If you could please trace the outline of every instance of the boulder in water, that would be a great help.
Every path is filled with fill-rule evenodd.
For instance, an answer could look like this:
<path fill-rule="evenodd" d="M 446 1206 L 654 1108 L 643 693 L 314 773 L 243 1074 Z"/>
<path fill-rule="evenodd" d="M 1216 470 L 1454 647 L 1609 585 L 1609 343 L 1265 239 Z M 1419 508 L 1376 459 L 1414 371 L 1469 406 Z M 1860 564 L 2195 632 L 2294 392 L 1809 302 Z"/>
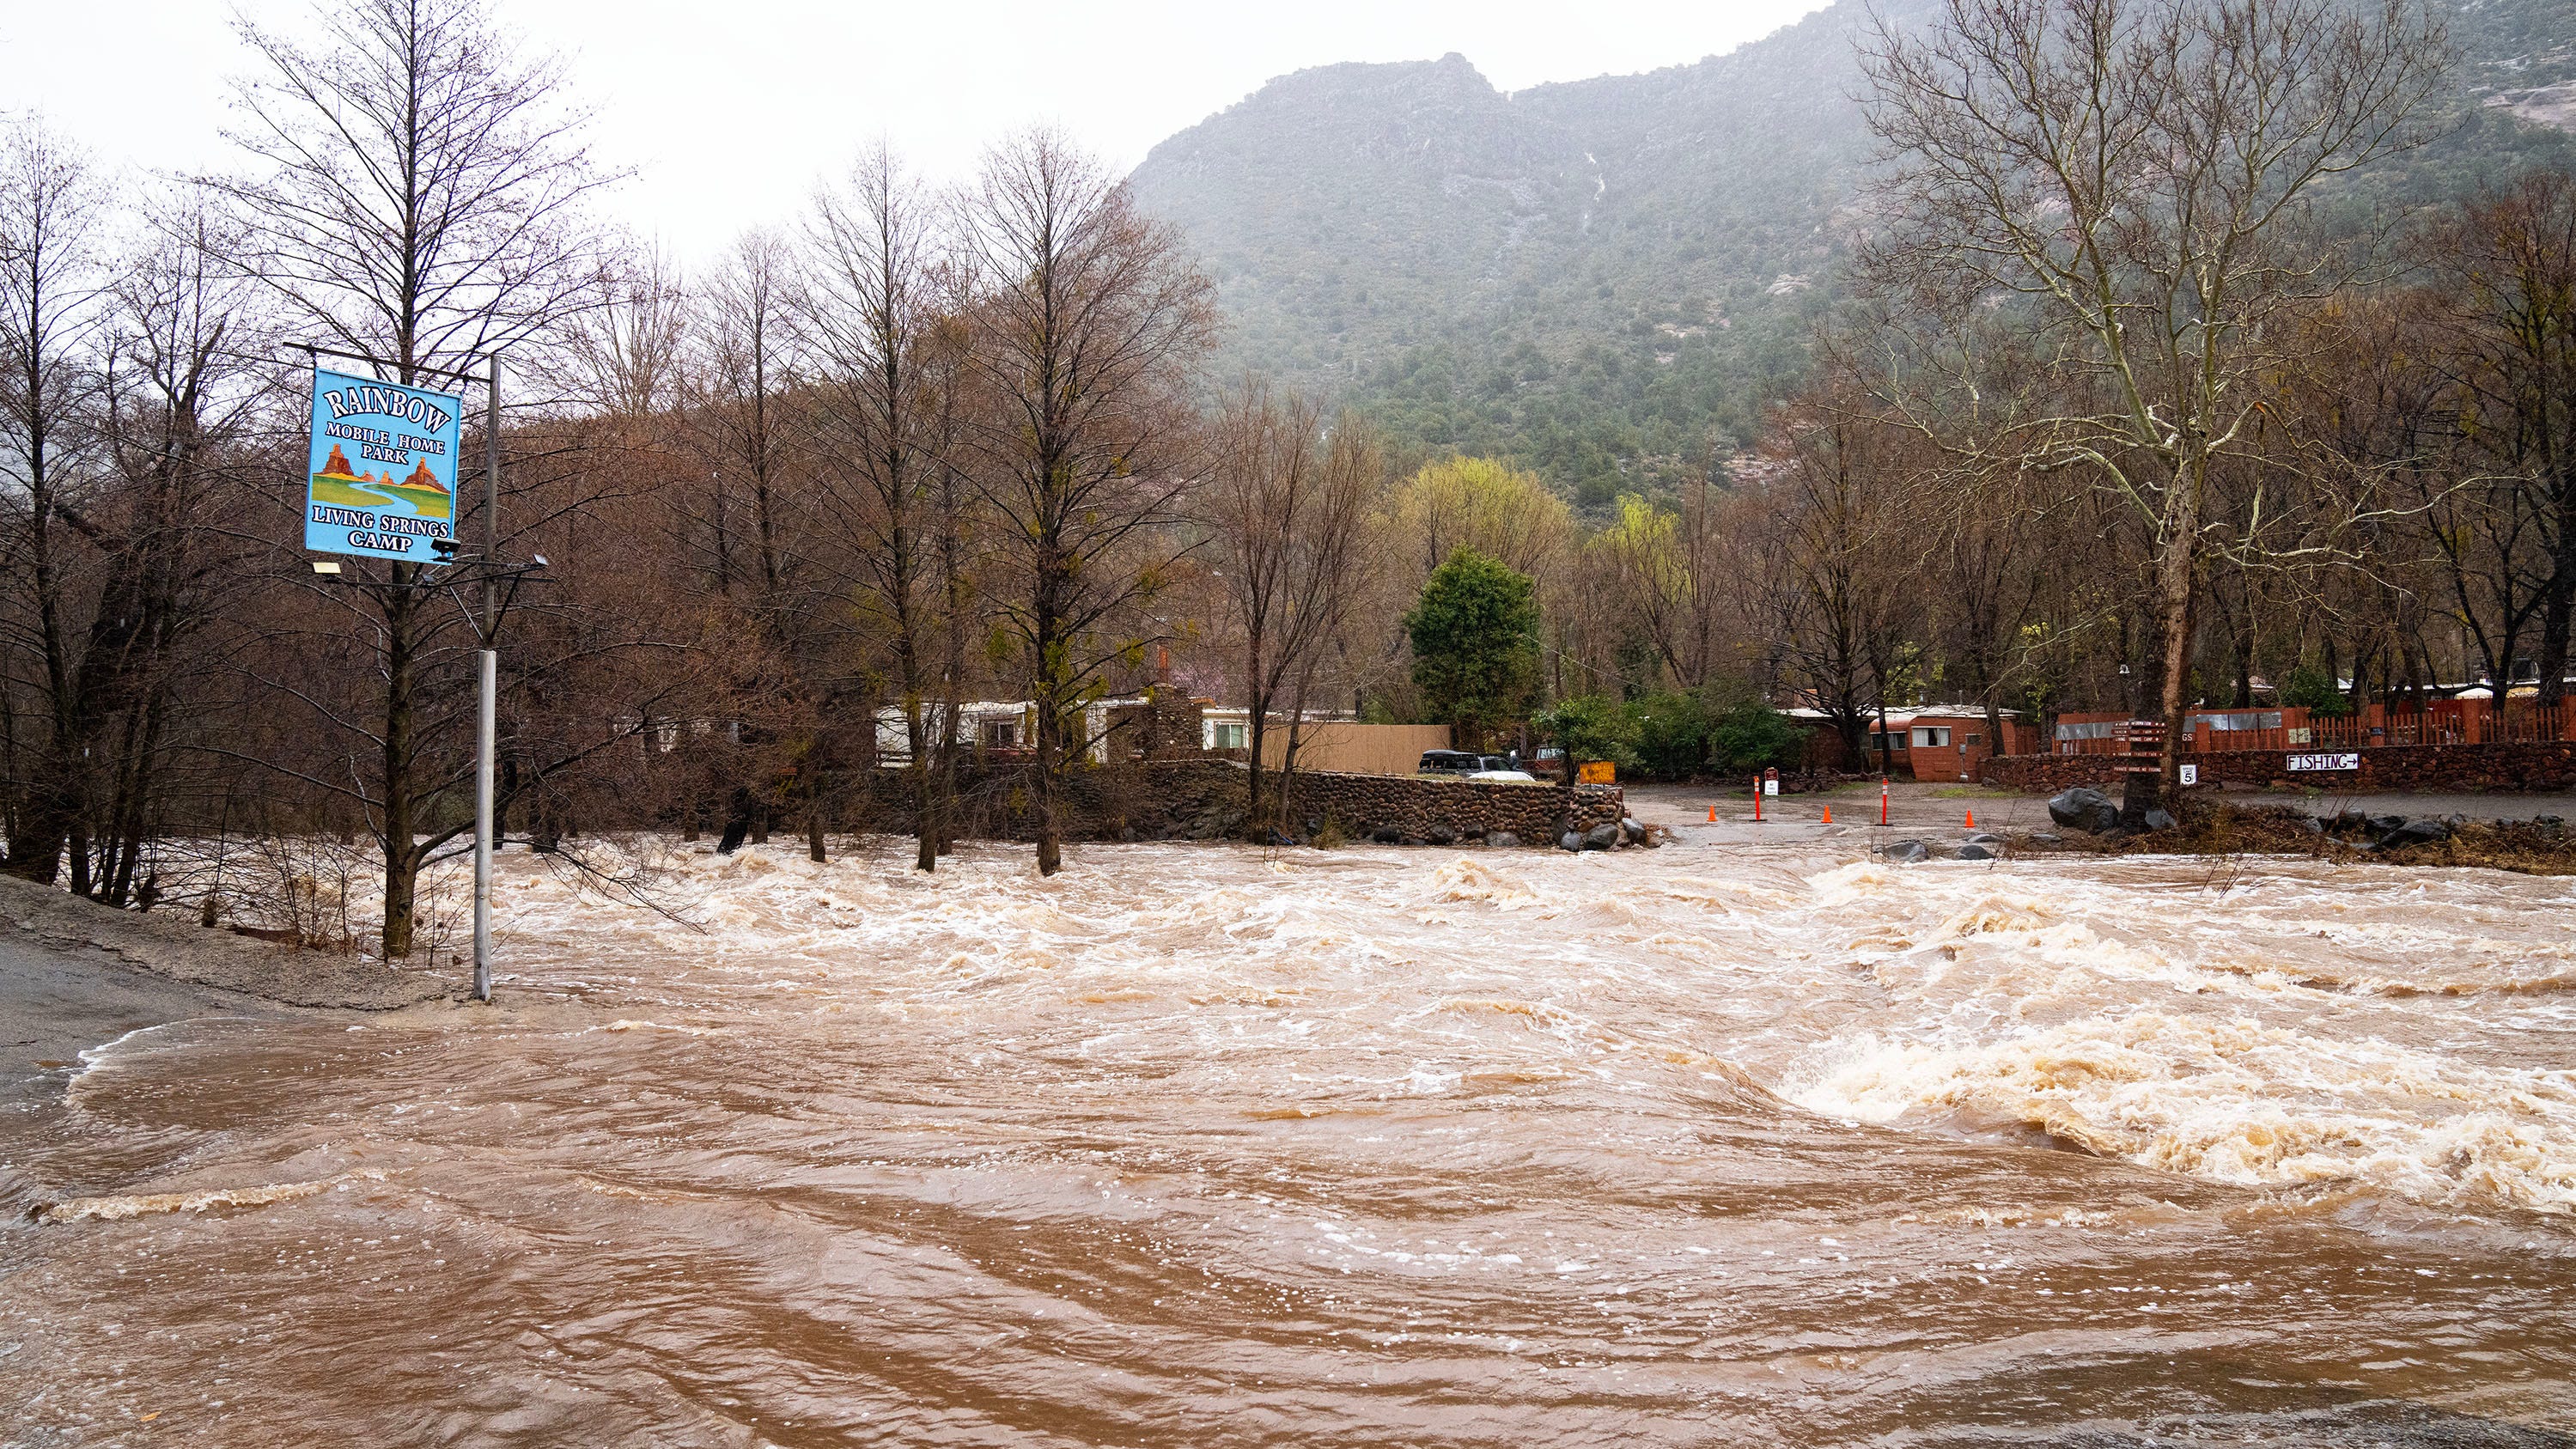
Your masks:
<path fill-rule="evenodd" d="M 1580 852 L 1584 847 L 1583 836 L 1569 829 L 1561 835 L 1558 842 L 1561 849 L 1570 852 Z"/>
<path fill-rule="evenodd" d="M 2154 832 L 2174 829 L 2179 823 L 2172 814 L 2161 809 L 2147 811 L 2142 821 L 2147 831 Z"/>
<path fill-rule="evenodd" d="M 1973 841 L 1960 846 L 1955 857 L 1962 860 L 1991 860 L 1997 858 L 1997 853 L 1987 846 Z"/>
<path fill-rule="evenodd" d="M 1445 847 L 1456 843 L 1459 837 L 1457 830 L 1447 822 L 1438 822 L 1431 827 L 1427 837 L 1430 844 Z"/>
<path fill-rule="evenodd" d="M 1621 826 L 1611 823 L 1606 823 L 1594 827 L 1583 836 L 1582 847 L 1588 850 L 1609 850 L 1622 844 Z"/>
<path fill-rule="evenodd" d="M 2100 790 L 2085 786 L 2077 786 L 2060 793 L 2048 802 L 2048 811 L 2053 821 L 2061 827 L 2079 829 L 2098 834 L 2108 831 L 2118 823 L 2120 812 L 2118 805 Z"/>
<path fill-rule="evenodd" d="M 2379 850 L 2393 850 L 2415 845 L 2433 843 L 2449 838 L 2452 828 L 2444 821 L 2428 818 L 2406 820 L 2382 836 L 2373 847 Z"/>
<path fill-rule="evenodd" d="M 1627 843 L 1632 844 L 1644 844 L 1647 839 L 1647 830 L 1643 823 L 1631 816 L 1621 818 L 1619 828 Z"/>
<path fill-rule="evenodd" d="M 1890 843 L 1885 847 L 1884 854 L 1889 861 L 1896 863 L 1918 863 L 1931 859 L 1931 850 L 1923 840 L 1909 839 Z"/>
<path fill-rule="evenodd" d="M 1517 848 L 1522 843 L 1516 834 L 1506 831 L 1490 831 L 1483 840 L 1488 847 L 1497 848 Z"/>

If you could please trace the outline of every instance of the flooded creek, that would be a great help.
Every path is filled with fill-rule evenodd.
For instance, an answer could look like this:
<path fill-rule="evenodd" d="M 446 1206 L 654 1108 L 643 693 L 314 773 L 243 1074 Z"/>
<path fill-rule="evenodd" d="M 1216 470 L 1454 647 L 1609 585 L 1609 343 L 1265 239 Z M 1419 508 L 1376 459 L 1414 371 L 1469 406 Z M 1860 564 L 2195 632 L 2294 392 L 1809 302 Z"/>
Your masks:
<path fill-rule="evenodd" d="M 1022 851 L 976 848 L 928 879 L 891 843 L 816 867 L 784 845 L 731 857 L 657 846 L 662 914 L 589 895 L 520 852 L 503 857 L 505 981 L 496 1007 L 165 1026 L 90 1051 L 56 1102 L 0 1117 L 0 1443 L 923 1445 L 2129 1444 L 2148 1420 L 2330 1414 L 2352 1404 L 2409 1402 L 2478 1443 L 2482 1424 L 2576 1428 L 2576 882 L 2478 872 L 2128 859 L 1881 867 L 1833 842 L 1616 854 L 1093 846 L 1041 882 Z"/>

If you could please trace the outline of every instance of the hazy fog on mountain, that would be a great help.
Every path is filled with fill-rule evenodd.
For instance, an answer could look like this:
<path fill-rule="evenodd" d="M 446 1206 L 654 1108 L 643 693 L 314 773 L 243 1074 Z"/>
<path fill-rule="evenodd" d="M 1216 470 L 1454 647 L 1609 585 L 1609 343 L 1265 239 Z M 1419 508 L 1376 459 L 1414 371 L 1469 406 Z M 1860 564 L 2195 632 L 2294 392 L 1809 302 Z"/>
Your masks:
<path fill-rule="evenodd" d="M 1257 368 L 1368 407 L 1422 450 L 1512 453 L 1595 506 L 1751 437 L 1764 405 L 1793 382 L 1847 246 L 1864 221 L 1860 184 L 1871 146 L 1860 117 L 1855 33 L 1869 21 L 1857 0 L 1845 0 L 1731 53 L 1652 72 L 1498 92 L 1459 54 L 1419 63 L 1335 65 L 1294 73 L 1155 147 L 1132 177 L 1142 200 L 1186 230 L 1220 287 L 1231 323 L 1224 368 Z M 2405 195 L 2450 189 L 2567 146 L 2547 125 L 2576 126 L 2576 0 L 2472 0 L 2454 12 L 2466 129 L 2373 183 Z"/>

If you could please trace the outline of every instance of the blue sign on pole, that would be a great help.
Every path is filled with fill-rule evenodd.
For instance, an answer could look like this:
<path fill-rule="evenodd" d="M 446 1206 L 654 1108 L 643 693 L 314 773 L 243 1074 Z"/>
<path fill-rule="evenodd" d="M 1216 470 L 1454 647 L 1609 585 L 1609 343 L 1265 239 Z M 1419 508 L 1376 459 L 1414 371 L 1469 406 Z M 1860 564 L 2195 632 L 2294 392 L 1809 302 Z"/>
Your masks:
<path fill-rule="evenodd" d="M 427 540 L 453 537 L 461 401 L 455 396 L 316 369 L 313 382 L 308 499 L 304 543 L 309 550 L 425 563 L 437 562 Z"/>

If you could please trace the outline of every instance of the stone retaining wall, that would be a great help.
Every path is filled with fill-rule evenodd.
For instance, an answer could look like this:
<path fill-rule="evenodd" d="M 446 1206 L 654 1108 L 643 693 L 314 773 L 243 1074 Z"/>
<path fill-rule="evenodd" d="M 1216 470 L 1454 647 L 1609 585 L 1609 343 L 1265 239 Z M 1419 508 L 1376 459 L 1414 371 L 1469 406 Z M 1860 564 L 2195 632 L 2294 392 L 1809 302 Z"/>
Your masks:
<path fill-rule="evenodd" d="M 2274 788 L 2312 787 L 2369 792 L 2558 792 L 2576 789 L 2576 742 L 2544 741 L 2493 744 L 2392 746 L 2361 749 L 2358 772 L 2290 772 L 2285 751 L 2186 753 L 2184 760 L 2199 766 L 2201 783 Z M 2124 778 L 2116 768 L 2122 757 L 2102 755 L 2042 755 L 1992 758 L 1983 763 L 1984 782 L 2004 788 L 2051 791 L 2074 785 L 2114 786 Z"/>
<path fill-rule="evenodd" d="M 1441 844 L 1500 831 L 1513 834 L 1525 845 L 1552 844 L 1566 802 L 1562 788 L 1554 785 L 1300 771 L 1295 780 L 1292 817 L 1307 834 L 1329 817 L 1351 838 Z M 1623 818 L 1625 792 L 1615 786 L 1577 786 L 1574 829 L 1582 831 Z"/>
<path fill-rule="evenodd" d="M 1348 840 L 1444 844 L 1502 831 L 1531 846 L 1552 844 L 1565 797 L 1558 786 L 1302 771 L 1296 775 L 1292 832 L 1302 841 L 1329 819 Z M 1248 771 L 1222 758 L 1140 762 L 1076 770 L 1067 777 L 1061 807 L 1065 837 L 1078 840 L 1213 839 L 1239 835 L 1246 816 Z M 958 835 L 971 839 L 1033 840 L 1037 822 L 1027 766 L 969 768 L 960 773 Z M 864 828 L 907 833 L 913 828 L 908 775 L 892 770 L 871 772 L 863 804 Z M 1618 821 L 1625 813 L 1624 792 L 1615 786 L 1578 787 L 1575 810 L 1577 830 Z"/>

